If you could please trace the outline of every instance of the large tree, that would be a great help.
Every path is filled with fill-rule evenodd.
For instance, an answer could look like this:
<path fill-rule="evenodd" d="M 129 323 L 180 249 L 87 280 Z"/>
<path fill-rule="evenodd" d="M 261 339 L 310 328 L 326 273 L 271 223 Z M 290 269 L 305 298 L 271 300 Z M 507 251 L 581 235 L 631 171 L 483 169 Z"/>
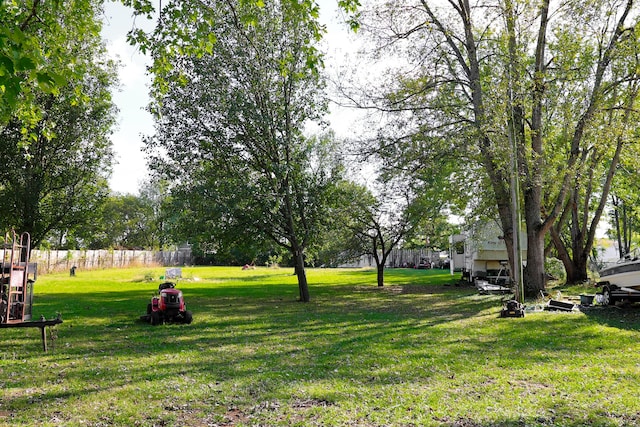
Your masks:
<path fill-rule="evenodd" d="M 627 84 L 619 86 L 612 96 L 607 97 L 611 105 L 597 112 L 602 116 L 598 121 L 605 125 L 593 127 L 589 132 L 589 139 L 592 143 L 589 148 L 583 151 L 577 166 L 576 178 L 570 189 L 562 214 L 550 230 L 551 241 L 557 256 L 563 263 L 566 273 L 566 281 L 570 283 L 582 282 L 588 279 L 588 262 L 591 255 L 599 220 L 606 208 L 616 172 L 619 168 L 623 151 L 631 154 L 636 150 L 633 143 L 637 138 L 635 131 L 630 124 L 637 122 L 636 102 L 639 82 L 634 80 Z M 637 63 L 631 62 L 624 67 L 636 67 Z M 619 96 L 622 90 L 627 91 L 625 96 Z M 622 74 L 628 76 L 628 70 Z"/>
<path fill-rule="evenodd" d="M 609 201 L 610 227 L 608 235 L 617 242 L 619 258 L 627 257 L 638 244 L 638 235 L 640 235 L 640 186 L 638 182 L 639 164 L 638 160 L 640 153 L 636 137 L 635 144 L 625 151 L 618 166 L 611 192 L 611 196 Z"/>
<path fill-rule="evenodd" d="M 259 2 L 229 0 L 215 3 L 184 2 L 189 11 L 188 16 L 166 13 L 181 22 L 172 21 L 186 35 L 210 34 L 215 41 L 204 50 L 180 49 L 167 56 L 162 42 L 151 48 L 157 62 L 170 61 L 168 68 L 156 67 L 155 101 L 152 109 L 156 114 L 156 135 L 146 141 L 152 168 L 176 183 L 176 188 L 197 190 L 199 199 L 213 201 L 210 216 L 229 229 L 238 230 L 245 239 L 252 239 L 254 235 L 266 236 L 290 251 L 297 275 L 301 301 L 309 301 L 309 293 L 305 270 L 305 251 L 317 234 L 317 230 L 325 219 L 325 206 L 339 167 L 333 165 L 322 141 L 305 138 L 302 133 L 307 122 L 319 118 L 325 107 L 322 97 L 323 82 L 318 72 L 319 56 L 314 46 L 319 36 L 317 24 L 301 11 L 303 7 L 299 2 L 290 0 Z M 163 20 L 156 31 L 156 40 L 162 40 L 170 23 Z M 172 3 L 169 8 L 180 7 Z"/>
<path fill-rule="evenodd" d="M 109 137 L 115 122 L 117 110 L 112 102 L 110 90 L 116 80 L 115 65 L 107 60 L 104 48 L 99 37 L 88 33 L 82 38 L 67 41 L 65 48 L 84 71 L 83 76 L 70 75 L 68 83 L 55 94 L 40 93 L 35 95 L 32 101 L 42 113 L 36 122 L 27 126 L 20 115 L 14 115 L 6 125 L 0 129 L 0 160 L 3 166 L 0 170 L 0 208 L 4 214 L 0 217 L 0 228 L 30 232 L 34 247 L 53 231 L 66 232 L 91 221 L 101 202 L 108 193 L 107 179 L 113 156 Z"/>
<path fill-rule="evenodd" d="M 531 295 L 545 288 L 544 261 L 545 237 L 565 207 L 578 172 L 582 155 L 592 145 L 591 130 L 604 125 L 598 112 L 611 106 L 609 98 L 619 87 L 637 78 L 635 66 L 626 68 L 626 74 L 614 72 L 636 62 L 633 1 L 615 2 L 602 1 L 584 2 L 542 0 L 534 5 L 525 1 L 485 1 L 473 4 L 467 0 L 451 0 L 439 3 L 410 0 L 381 4 L 363 21 L 371 33 L 381 37 L 384 47 L 394 46 L 403 48 L 403 63 L 410 65 L 396 74 L 391 96 L 384 97 L 384 109 L 417 119 L 405 123 L 425 141 L 449 140 L 483 167 L 509 251 L 513 255 L 514 220 L 511 197 L 513 170 L 512 158 L 516 157 L 527 237 L 527 260 L 524 277 L 526 289 Z M 619 105 L 624 105 L 624 91 L 620 91 Z"/>
<path fill-rule="evenodd" d="M 377 273 L 377 285 L 380 287 L 384 286 L 384 271 L 387 260 L 393 249 L 398 248 L 404 241 L 406 236 L 412 232 L 418 225 L 422 217 L 421 213 L 415 209 L 410 200 L 403 200 L 397 197 L 393 197 L 389 194 L 382 194 L 369 205 L 362 205 L 360 200 L 356 203 L 357 209 L 353 210 L 352 222 L 349 227 L 350 230 L 363 249 L 363 254 L 371 255 L 375 261 Z"/>
<path fill-rule="evenodd" d="M 122 195 L 116 194 L 108 197 L 99 211 L 100 218 L 88 227 L 84 233 L 78 233 L 77 236 L 82 246 L 92 249 L 140 249 L 151 250 L 159 248 L 158 234 L 155 228 L 153 205 L 145 197 L 128 194 Z"/>

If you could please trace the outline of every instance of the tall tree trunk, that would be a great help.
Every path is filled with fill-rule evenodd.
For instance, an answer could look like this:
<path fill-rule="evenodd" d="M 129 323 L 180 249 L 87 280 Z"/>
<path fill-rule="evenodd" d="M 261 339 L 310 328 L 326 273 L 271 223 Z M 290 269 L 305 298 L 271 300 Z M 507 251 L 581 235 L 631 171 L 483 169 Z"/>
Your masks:
<path fill-rule="evenodd" d="M 384 252 L 385 244 L 384 237 L 382 233 L 381 229 L 377 223 L 376 236 L 371 238 L 372 248 L 372 254 L 376 263 L 377 275 L 377 287 L 384 287 L 384 265 L 386 258 Z M 380 247 L 382 252 L 382 256 L 381 258 L 379 251 Z"/>
<path fill-rule="evenodd" d="M 527 221 L 527 264 L 523 271 L 525 291 L 526 297 L 534 297 L 539 296 L 540 292 L 546 290 L 545 270 L 544 265 L 545 261 L 544 240 L 544 234 L 540 232 L 538 228 L 532 226 Z"/>
<path fill-rule="evenodd" d="M 631 244 L 630 245 L 631 239 L 631 221 L 629 215 L 627 215 L 627 204 L 623 200 L 622 207 L 622 214 L 623 232 L 623 236 L 624 252 L 623 256 L 627 256 L 630 252 Z"/>
<path fill-rule="evenodd" d="M 384 262 L 382 262 L 377 265 L 377 283 L 378 287 L 383 287 L 384 285 Z"/>
<path fill-rule="evenodd" d="M 588 258 L 585 254 L 585 252 L 581 250 L 574 258 L 572 263 L 573 267 L 571 270 L 571 276 L 567 271 L 567 283 L 580 283 L 584 282 L 588 280 Z"/>
<path fill-rule="evenodd" d="M 624 256 L 624 249 L 622 241 L 621 225 L 619 212 L 619 208 L 620 200 L 616 196 L 612 196 L 612 203 L 614 207 L 614 225 L 616 229 L 616 234 L 618 243 L 618 247 L 619 257 L 621 260 Z"/>
<path fill-rule="evenodd" d="M 575 275 L 574 269 L 574 265 L 572 261 L 569 253 L 566 246 L 562 240 L 557 227 L 555 226 L 550 229 L 550 235 L 552 244 L 556 249 L 556 254 L 557 258 L 561 261 L 565 269 L 567 277 Z"/>
<path fill-rule="evenodd" d="M 529 162 L 523 162 L 522 167 L 525 172 L 523 184 L 524 212 L 527 236 L 527 263 L 523 275 L 526 296 L 536 296 L 546 288 L 544 261 L 545 261 L 544 242 L 545 229 L 541 220 L 542 204 L 543 144 L 543 108 L 545 89 L 546 64 L 545 60 L 546 38 L 549 9 L 549 0 L 543 0 L 540 4 L 540 22 L 535 53 L 535 60 L 532 92 L 531 93 L 532 101 L 530 146 L 531 158 Z M 510 35 L 510 39 L 515 39 L 516 35 L 513 31 Z M 518 149 L 525 150 L 525 144 L 521 144 Z M 515 57 L 509 60 L 519 62 L 519 58 Z"/>
<path fill-rule="evenodd" d="M 304 263 L 304 252 L 302 248 L 297 248 L 292 250 L 294 258 L 295 271 L 298 281 L 299 293 L 299 297 L 301 302 L 310 302 L 310 297 Z"/>

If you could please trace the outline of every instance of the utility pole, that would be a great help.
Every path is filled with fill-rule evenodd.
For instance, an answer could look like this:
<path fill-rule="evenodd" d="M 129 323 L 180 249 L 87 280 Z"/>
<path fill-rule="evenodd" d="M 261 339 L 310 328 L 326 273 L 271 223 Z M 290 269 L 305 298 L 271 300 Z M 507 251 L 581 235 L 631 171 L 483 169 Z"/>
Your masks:
<path fill-rule="evenodd" d="M 512 213 L 513 245 L 513 277 L 515 288 L 515 297 L 518 302 L 524 303 L 524 289 L 522 269 L 522 257 L 521 250 L 520 227 L 521 219 L 520 208 L 519 185 L 517 153 L 517 147 L 515 143 L 515 139 L 511 131 L 509 131 L 513 152 L 511 158 L 511 176 L 510 183 L 511 191 Z"/>

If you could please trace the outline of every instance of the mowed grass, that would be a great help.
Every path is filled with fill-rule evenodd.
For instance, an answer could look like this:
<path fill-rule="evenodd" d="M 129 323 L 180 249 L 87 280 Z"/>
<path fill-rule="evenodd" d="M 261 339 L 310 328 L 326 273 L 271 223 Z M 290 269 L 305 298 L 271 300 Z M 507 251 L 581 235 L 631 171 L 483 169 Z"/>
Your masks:
<path fill-rule="evenodd" d="M 36 282 L 34 317 L 62 314 L 65 322 L 56 328 L 57 338 L 48 353 L 42 352 L 39 329 L 0 329 L 0 425 L 69 426 L 458 426 L 640 426 L 640 309 L 635 306 L 623 308 L 595 308 L 581 313 L 529 313 L 522 319 L 500 319 L 501 296 L 480 296 L 470 287 L 448 286 L 456 280 L 444 270 L 386 270 L 387 286 L 377 288 L 375 271 L 366 269 L 308 269 L 312 302 L 297 303 L 297 281 L 291 269 L 183 268 L 183 279 L 177 281 L 195 318 L 193 324 L 152 326 L 137 321 L 160 282 L 164 269 L 125 269 L 44 276 Z"/>

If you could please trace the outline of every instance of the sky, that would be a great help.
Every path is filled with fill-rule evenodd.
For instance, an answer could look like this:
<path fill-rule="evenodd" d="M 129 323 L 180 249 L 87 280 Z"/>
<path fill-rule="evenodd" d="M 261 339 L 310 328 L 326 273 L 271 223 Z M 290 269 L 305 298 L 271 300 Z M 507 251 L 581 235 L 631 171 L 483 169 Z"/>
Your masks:
<path fill-rule="evenodd" d="M 119 69 L 120 87 L 113 92 L 115 104 L 119 107 L 118 127 L 112 136 L 113 147 L 116 154 L 116 161 L 110 181 L 111 191 L 123 194 L 137 194 L 139 185 L 147 176 L 146 160 L 143 152 L 142 136 L 153 134 L 153 119 L 145 109 L 149 102 L 148 91 L 150 78 L 146 73 L 146 66 L 148 59 L 135 48 L 129 45 L 126 40 L 127 33 L 135 24 L 139 26 L 150 25 L 146 19 L 140 18 L 135 22 L 131 15 L 131 10 L 120 3 L 105 3 L 104 25 L 102 33 L 110 56 L 120 61 L 121 65 Z M 321 20 L 327 24 L 328 32 L 325 38 L 325 48 L 328 55 L 325 63 L 329 69 L 335 66 L 335 61 L 344 57 L 350 49 L 345 40 L 351 38 L 346 27 L 339 23 L 339 17 L 336 5 L 338 0 L 318 0 L 321 10 Z M 333 105 L 329 119 L 332 124 L 332 129 L 339 135 L 348 133 L 353 125 L 352 121 L 344 111 Z"/>
<path fill-rule="evenodd" d="M 117 164 L 114 165 L 110 183 L 111 190 L 121 194 L 137 194 L 141 182 L 146 179 L 147 171 L 145 156 L 143 152 L 142 136 L 153 134 L 153 121 L 151 115 L 144 110 L 149 101 L 148 90 L 150 79 L 146 72 L 146 58 L 126 41 L 127 32 L 131 29 L 134 23 L 130 10 L 119 3 L 105 3 L 105 11 L 103 33 L 111 56 L 119 59 L 122 65 L 119 71 L 120 81 L 120 89 L 114 92 L 114 101 L 120 110 L 118 119 L 119 125 L 112 137 L 113 147 L 115 151 Z M 336 6 L 338 0 L 318 0 L 321 10 L 321 19 L 327 26 L 328 32 L 324 38 L 325 64 L 328 74 L 334 73 L 356 49 L 353 35 L 342 22 Z M 357 112 L 331 104 L 328 119 L 337 137 L 344 137 L 352 134 L 360 119 Z M 598 237 L 603 237 L 608 224 L 604 217 L 598 230 Z M 366 169 L 360 172 L 361 179 L 366 182 L 374 175 Z M 140 18 L 137 25 L 144 25 L 146 20 Z"/>
<path fill-rule="evenodd" d="M 142 149 L 142 135 L 153 134 L 153 121 L 151 115 L 144 110 L 149 101 L 148 92 L 149 78 L 146 74 L 145 66 L 147 59 L 138 51 L 127 43 L 126 38 L 127 33 L 132 27 L 134 23 L 130 10 L 119 3 L 105 3 L 103 34 L 110 56 L 117 59 L 122 63 L 119 72 L 120 86 L 113 93 L 115 103 L 119 109 L 118 121 L 119 125 L 112 136 L 113 147 L 116 154 L 116 161 L 110 181 L 112 192 L 137 194 L 139 183 L 145 179 L 147 172 L 145 159 Z"/>

